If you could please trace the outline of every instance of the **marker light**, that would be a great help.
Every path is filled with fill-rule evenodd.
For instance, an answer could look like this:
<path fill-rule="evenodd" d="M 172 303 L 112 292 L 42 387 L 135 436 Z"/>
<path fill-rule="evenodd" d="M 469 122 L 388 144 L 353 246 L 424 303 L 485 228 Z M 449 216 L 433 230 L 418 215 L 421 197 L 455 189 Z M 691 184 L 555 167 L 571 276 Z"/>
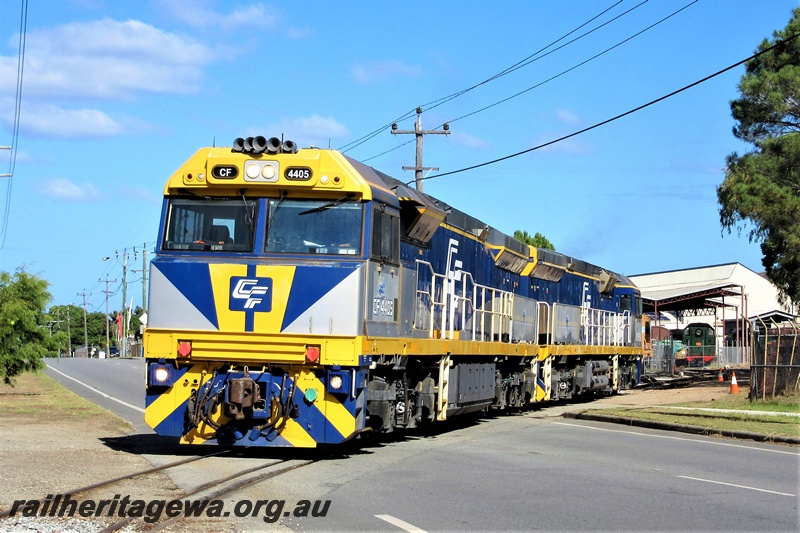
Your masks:
<path fill-rule="evenodd" d="M 184 341 L 179 343 L 178 348 L 178 354 L 183 357 L 187 357 L 191 354 L 192 346 L 190 342 Z"/>
<path fill-rule="evenodd" d="M 308 362 L 315 363 L 320 359 L 320 346 L 308 346 L 306 350 L 305 356 Z"/>
<path fill-rule="evenodd" d="M 318 395 L 317 390 L 313 388 L 310 388 L 305 391 L 304 397 L 307 402 L 311 403 L 315 401 Z"/>

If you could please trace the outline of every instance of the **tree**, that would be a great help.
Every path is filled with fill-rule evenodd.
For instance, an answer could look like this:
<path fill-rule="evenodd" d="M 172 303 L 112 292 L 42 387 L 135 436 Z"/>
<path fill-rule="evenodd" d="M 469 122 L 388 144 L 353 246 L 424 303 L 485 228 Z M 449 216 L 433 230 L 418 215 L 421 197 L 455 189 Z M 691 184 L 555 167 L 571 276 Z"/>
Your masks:
<path fill-rule="evenodd" d="M 760 242 L 767 277 L 778 288 L 783 304 L 788 298 L 795 302 L 800 302 L 800 38 L 795 38 L 800 32 L 800 8 L 796 8 L 785 30 L 773 32 L 774 41 L 764 40 L 758 48 L 763 52 L 781 41 L 785 42 L 749 61 L 739 85 L 740 98 L 731 102 L 732 116 L 738 123 L 732 131 L 736 137 L 753 145 L 753 149 L 743 155 L 732 153 L 726 159 L 726 177 L 717 189 L 721 226 L 727 231 L 748 229 L 750 242 Z"/>
<path fill-rule="evenodd" d="M 42 366 L 41 358 L 46 357 L 50 346 L 45 320 L 45 307 L 52 297 L 48 291 L 48 282 L 19 268 L 13 276 L 6 272 L 0 272 L 0 377 L 6 385 L 13 385 L 15 377 L 23 372 L 40 370 Z"/>
<path fill-rule="evenodd" d="M 544 236 L 538 232 L 533 236 L 530 236 L 527 231 L 516 230 L 514 233 L 514 238 L 526 244 L 539 248 L 543 248 L 555 251 L 554 245 Z"/>

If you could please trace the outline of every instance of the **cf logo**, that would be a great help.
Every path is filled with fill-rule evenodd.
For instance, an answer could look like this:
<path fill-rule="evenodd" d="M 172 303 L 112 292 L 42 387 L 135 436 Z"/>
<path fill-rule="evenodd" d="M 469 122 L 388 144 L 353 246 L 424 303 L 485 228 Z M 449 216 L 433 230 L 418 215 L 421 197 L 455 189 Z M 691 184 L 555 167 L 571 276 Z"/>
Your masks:
<path fill-rule="evenodd" d="M 246 310 L 265 311 L 267 312 L 271 310 L 271 300 L 272 278 L 231 278 L 231 291 L 230 310 Z"/>

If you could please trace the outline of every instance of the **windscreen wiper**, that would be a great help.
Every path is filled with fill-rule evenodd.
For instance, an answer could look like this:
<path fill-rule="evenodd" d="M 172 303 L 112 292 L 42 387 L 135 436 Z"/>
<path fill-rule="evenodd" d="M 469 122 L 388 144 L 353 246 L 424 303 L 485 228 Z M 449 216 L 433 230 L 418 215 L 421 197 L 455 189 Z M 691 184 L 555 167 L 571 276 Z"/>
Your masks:
<path fill-rule="evenodd" d="M 354 197 L 354 193 L 348 193 L 345 197 L 311 209 L 298 213 L 298 215 L 305 215 L 309 214 L 323 211 L 328 209 L 334 207 L 338 206 L 348 201 Z"/>

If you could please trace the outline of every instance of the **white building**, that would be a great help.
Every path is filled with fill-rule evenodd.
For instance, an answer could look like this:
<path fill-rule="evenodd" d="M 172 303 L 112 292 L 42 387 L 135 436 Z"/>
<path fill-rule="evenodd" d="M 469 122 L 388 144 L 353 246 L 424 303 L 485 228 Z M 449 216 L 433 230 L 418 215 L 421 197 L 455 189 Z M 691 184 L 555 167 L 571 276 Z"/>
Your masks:
<path fill-rule="evenodd" d="M 654 312 L 653 325 L 672 330 L 684 328 L 691 323 L 703 322 L 713 326 L 721 355 L 724 346 L 738 348 L 744 355 L 749 344 L 748 321 L 758 327 L 759 317 L 779 311 L 796 316 L 797 307 L 790 302 L 783 306 L 779 301 L 777 288 L 764 276 L 753 271 L 738 262 L 718 265 L 630 276 L 631 280 L 640 288 L 645 312 Z"/>

